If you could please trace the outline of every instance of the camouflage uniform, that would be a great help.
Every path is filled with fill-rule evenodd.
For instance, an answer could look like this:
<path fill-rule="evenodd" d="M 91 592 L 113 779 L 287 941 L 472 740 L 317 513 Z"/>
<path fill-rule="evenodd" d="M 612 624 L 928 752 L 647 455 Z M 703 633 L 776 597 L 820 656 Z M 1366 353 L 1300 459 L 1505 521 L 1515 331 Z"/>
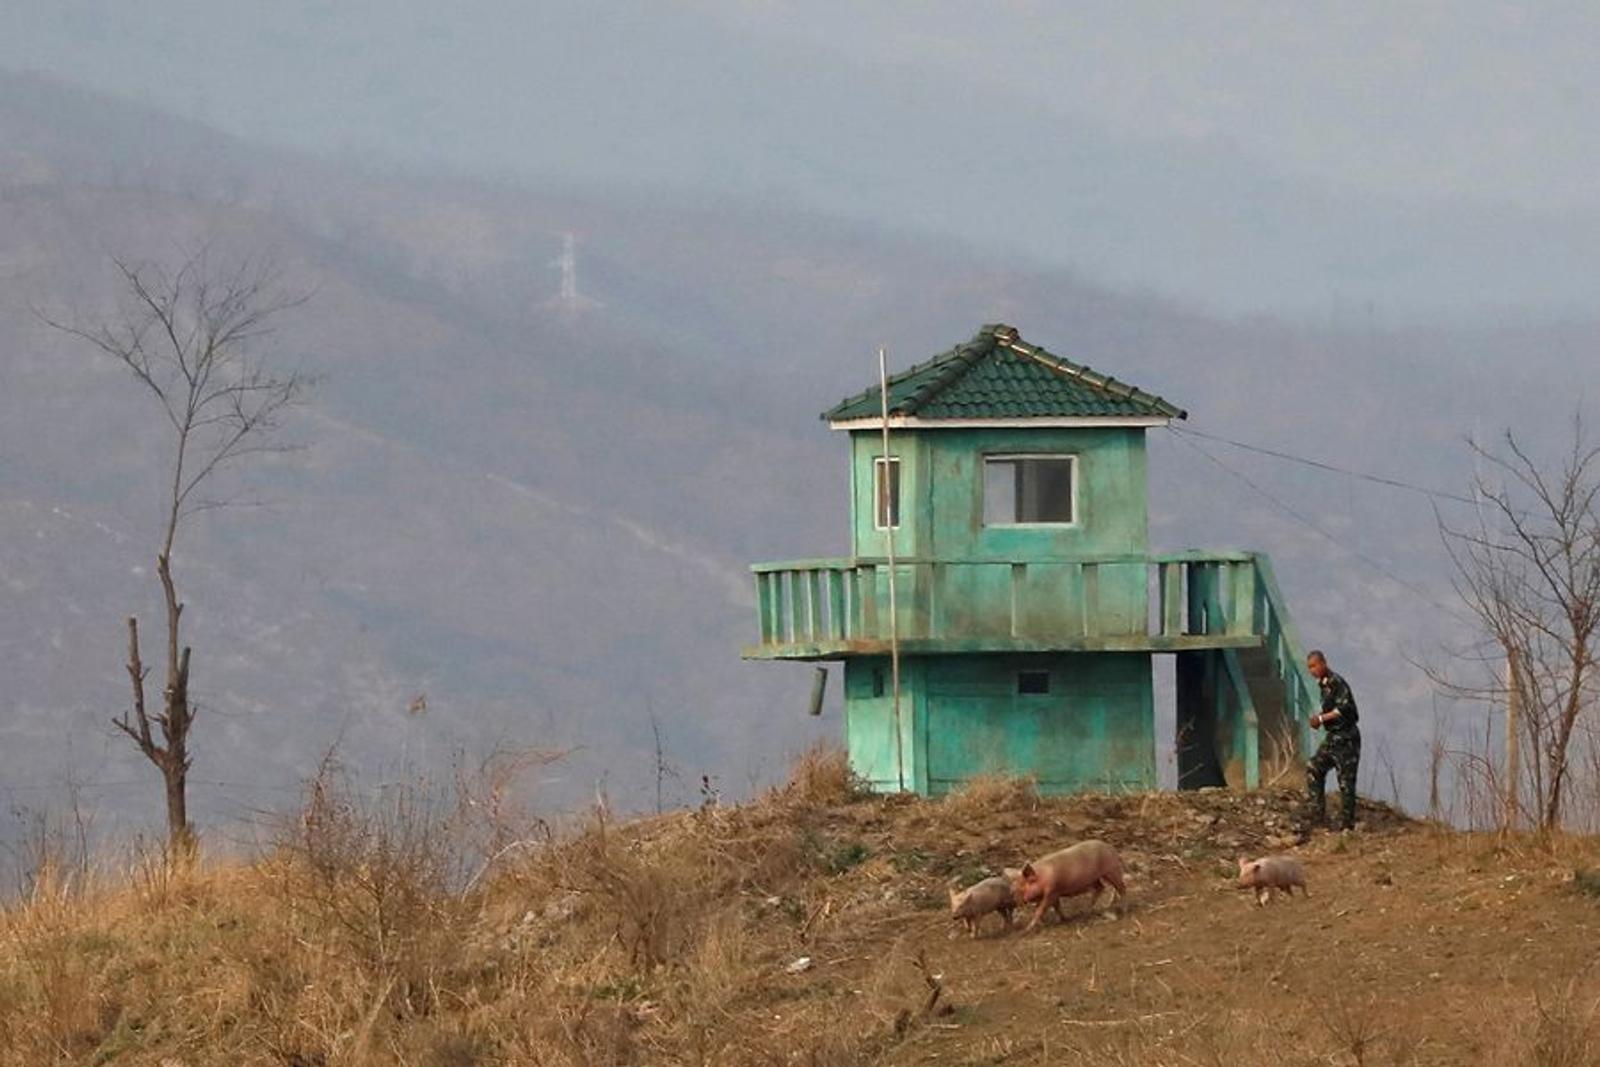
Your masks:
<path fill-rule="evenodd" d="M 1329 769 L 1336 769 L 1341 798 L 1341 827 L 1352 830 L 1355 824 L 1357 774 L 1360 756 L 1361 738 L 1357 724 L 1359 719 L 1356 703 L 1349 686 L 1341 676 L 1331 671 L 1319 681 L 1322 694 L 1322 713 L 1338 710 L 1340 718 L 1324 724 L 1325 737 L 1307 766 L 1310 818 L 1318 823 L 1325 819 L 1325 780 Z"/>

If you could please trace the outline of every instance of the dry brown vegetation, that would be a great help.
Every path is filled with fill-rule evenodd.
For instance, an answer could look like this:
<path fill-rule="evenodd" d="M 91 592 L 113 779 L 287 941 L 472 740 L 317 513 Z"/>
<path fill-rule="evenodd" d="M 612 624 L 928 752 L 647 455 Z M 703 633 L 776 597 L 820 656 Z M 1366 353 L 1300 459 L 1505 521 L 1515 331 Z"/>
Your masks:
<path fill-rule="evenodd" d="M 981 825 L 998 811 L 1022 811 L 1037 807 L 1039 799 L 1035 783 L 1030 777 L 998 775 L 980 775 L 966 782 L 959 789 L 943 798 L 941 808 L 949 819 L 958 821 L 965 820 Z"/>
<path fill-rule="evenodd" d="M 1454 834 L 1372 808 L 1361 835 L 1317 838 L 1298 848 L 1309 867 L 1313 897 L 1257 908 L 1230 884 L 1233 856 L 1286 846 L 1292 795 L 1175 794 L 1040 799 L 1026 782 L 986 781 L 941 802 L 859 794 L 837 753 L 819 749 L 802 758 L 791 783 L 746 806 L 701 808 L 623 824 L 603 816 L 509 840 L 461 820 L 485 806 L 413 790 L 366 799 L 325 772 L 271 853 L 250 864 L 171 868 L 149 856 L 118 885 L 84 888 L 44 870 L 27 899 L 0 915 L 0 1063 L 287 1064 L 291 1065 L 1040 1063 L 1179 1064 L 1594 1063 L 1600 1046 L 1600 976 L 1593 968 L 1600 845 L 1571 838 L 1536 847 L 1520 838 Z M 1087 835 L 1112 841 L 1130 868 L 1130 912 L 1120 920 L 1077 913 L 1032 935 L 958 936 L 945 911 L 944 890 Z"/>

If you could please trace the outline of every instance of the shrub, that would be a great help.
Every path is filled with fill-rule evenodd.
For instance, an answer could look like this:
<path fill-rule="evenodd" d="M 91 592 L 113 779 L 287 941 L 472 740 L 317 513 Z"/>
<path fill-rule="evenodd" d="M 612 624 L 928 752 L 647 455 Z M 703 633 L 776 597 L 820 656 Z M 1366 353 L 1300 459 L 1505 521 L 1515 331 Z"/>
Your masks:
<path fill-rule="evenodd" d="M 785 797 L 804 806 L 827 807 L 845 804 L 862 796 L 866 791 L 865 784 L 849 766 L 848 756 L 843 748 L 831 742 L 819 741 L 801 754 L 793 763 L 788 781 L 781 791 Z"/>
<path fill-rule="evenodd" d="M 946 795 L 942 802 L 942 811 L 946 817 L 965 823 L 974 823 L 986 821 L 999 811 L 1032 811 L 1038 807 L 1039 798 L 1035 781 L 1030 777 L 993 774 L 977 776 L 966 781 L 956 790 Z"/>

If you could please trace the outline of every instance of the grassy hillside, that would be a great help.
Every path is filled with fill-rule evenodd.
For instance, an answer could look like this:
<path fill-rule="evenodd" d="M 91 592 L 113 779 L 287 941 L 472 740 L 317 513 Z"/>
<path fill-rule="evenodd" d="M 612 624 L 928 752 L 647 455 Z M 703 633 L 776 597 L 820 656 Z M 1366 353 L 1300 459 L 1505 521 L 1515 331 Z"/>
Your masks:
<path fill-rule="evenodd" d="M 412 791 L 365 805 L 326 778 L 258 861 L 177 871 L 141 862 L 121 882 L 80 893 L 46 873 L 27 900 L 0 916 L 0 1063 L 482 1064 L 1041 1063 L 1184 1064 L 1473 1063 L 1588 1064 L 1600 1055 L 1600 981 L 1591 961 L 1600 905 L 1573 873 L 1600 860 L 1593 840 L 1544 844 L 1453 833 L 1370 806 L 1361 832 L 1292 844 L 1290 795 L 1170 794 L 1039 801 L 1022 783 L 990 780 L 940 802 L 854 795 L 837 756 L 814 752 L 785 787 L 741 807 L 705 806 L 631 824 L 594 816 L 565 830 L 448 814 Z M 1131 872 L 1125 913 L 1091 913 L 1083 903 L 1034 934 L 1004 933 L 995 917 L 976 940 L 957 934 L 946 913 L 945 889 L 1091 835 L 1114 843 Z M 1306 860 L 1312 896 L 1258 907 L 1230 884 L 1235 855 L 1292 847 Z"/>

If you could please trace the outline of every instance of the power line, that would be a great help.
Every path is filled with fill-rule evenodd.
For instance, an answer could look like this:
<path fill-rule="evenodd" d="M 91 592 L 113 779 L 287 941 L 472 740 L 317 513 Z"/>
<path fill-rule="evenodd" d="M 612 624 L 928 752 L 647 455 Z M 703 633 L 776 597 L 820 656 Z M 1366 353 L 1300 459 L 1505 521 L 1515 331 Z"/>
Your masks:
<path fill-rule="evenodd" d="M 1185 437 L 1184 442 L 1229 474 L 1238 479 L 1271 503 L 1336 546 L 1370 567 L 1380 575 L 1411 592 L 1438 610 L 1462 621 L 1471 621 L 1457 611 L 1437 601 L 1429 592 L 1399 576 L 1379 561 L 1344 543 L 1324 528 L 1195 442 Z"/>
<path fill-rule="evenodd" d="M 1470 505 L 1476 505 L 1477 501 L 1462 495 L 1434 489 L 1399 479 L 1355 470 L 1286 452 L 1243 442 L 1197 430 L 1169 425 L 1168 430 L 1185 437 L 1197 437 L 1231 446 L 1243 450 L 1390 487 L 1418 493 L 1432 498 Z"/>

